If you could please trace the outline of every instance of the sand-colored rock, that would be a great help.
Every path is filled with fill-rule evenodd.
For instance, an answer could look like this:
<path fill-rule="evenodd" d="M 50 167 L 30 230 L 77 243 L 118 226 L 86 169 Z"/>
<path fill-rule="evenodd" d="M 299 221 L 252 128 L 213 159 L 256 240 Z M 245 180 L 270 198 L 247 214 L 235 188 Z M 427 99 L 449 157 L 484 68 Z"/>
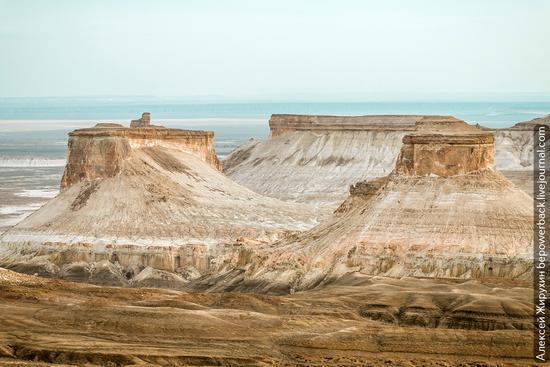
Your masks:
<path fill-rule="evenodd" d="M 424 117 L 420 115 L 382 115 L 360 116 L 340 116 L 273 114 L 269 121 L 269 125 L 272 137 L 276 137 L 288 132 L 305 131 L 318 131 L 322 132 L 329 131 L 360 131 L 371 130 L 410 131 L 415 129 L 415 123 Z"/>
<path fill-rule="evenodd" d="M 271 137 L 265 141 L 250 141 L 230 154 L 224 162 L 226 173 L 235 181 L 259 193 L 288 201 L 307 202 L 323 205 L 327 212 L 336 208 L 347 196 L 347 187 L 358 182 L 388 175 L 393 169 L 401 148 L 402 138 L 418 128 L 418 123 L 424 116 L 319 116 L 297 115 L 272 115 L 270 121 Z M 477 125 L 471 129 L 494 132 L 496 146 L 495 166 L 527 192 L 532 192 L 530 186 L 525 184 L 530 178 L 532 165 L 533 129 L 535 123 L 549 124 L 549 116 L 518 124 L 510 128 L 490 130 Z"/>
<path fill-rule="evenodd" d="M 311 203 L 322 206 L 329 212 L 338 206 L 346 197 L 348 188 L 351 184 L 368 179 L 387 175 L 391 170 L 400 151 L 402 137 L 415 129 L 415 123 L 423 116 L 361 116 L 355 117 L 288 115 L 272 115 L 270 121 L 271 137 L 265 141 L 250 141 L 230 154 L 224 162 L 224 169 L 230 178 L 256 192 L 284 200 Z"/>
<path fill-rule="evenodd" d="M 100 126 L 95 128 L 78 130 L 70 134 L 69 157 L 64 176 L 64 189 L 61 194 L 0 237 L 0 262 L 2 266 L 23 272 L 113 285 L 132 284 L 134 278 L 147 267 L 186 277 L 196 272 L 202 273 L 224 266 L 215 261 L 228 252 L 232 253 L 243 239 L 250 239 L 261 243 L 274 241 L 289 232 L 310 228 L 317 223 L 314 209 L 305 205 L 286 203 L 259 195 L 233 182 L 217 169 L 212 143 L 212 133 L 155 128 L 125 128 L 114 126 Z M 137 279 L 135 285 L 143 283 L 143 279 Z"/>
<path fill-rule="evenodd" d="M 432 175 L 446 177 L 461 175 L 482 170 L 492 169 L 494 165 L 494 154 L 495 148 L 493 135 L 479 131 L 478 129 L 459 120 L 449 117 L 445 118 L 439 117 L 430 117 L 419 120 L 415 132 L 404 137 L 401 151 L 396 163 L 395 172 L 410 176 L 428 176 Z"/>
<path fill-rule="evenodd" d="M 423 118 L 416 130 L 403 138 L 403 145 L 394 170 L 389 176 L 351 186 L 349 197 L 340 206 L 331 217 L 313 229 L 257 250 L 249 250 L 254 254 L 244 274 L 226 274 L 226 284 L 231 278 L 232 287 L 238 289 L 289 291 L 312 288 L 352 272 L 398 277 L 406 276 L 465 279 L 501 278 L 506 279 L 528 279 L 532 277 L 532 232 L 533 218 L 532 199 L 493 168 L 494 137 L 490 132 L 483 132 L 455 118 Z"/>
<path fill-rule="evenodd" d="M 129 148 L 127 158 L 122 158 L 118 175 L 91 181 L 82 181 L 69 187 L 59 196 L 1 237 L 0 265 L 19 271 L 110 284 L 151 284 L 142 277 L 180 288 L 199 290 L 240 290 L 264 292 L 287 292 L 314 287 L 354 272 L 372 275 L 470 279 L 528 279 L 531 275 L 532 203 L 527 195 L 494 170 L 494 135 L 450 117 L 422 117 L 405 137 L 394 169 L 389 176 L 352 185 L 348 198 L 322 223 L 307 232 L 316 223 L 314 210 L 305 205 L 290 204 L 258 195 L 236 184 L 199 158 L 183 151 L 161 146 Z"/>
<path fill-rule="evenodd" d="M 132 151 L 140 148 L 151 147 L 163 147 L 185 152 L 195 156 L 217 169 L 221 170 L 221 166 L 216 156 L 213 143 L 214 132 L 173 129 L 167 129 L 163 127 L 149 125 L 127 128 L 117 124 L 97 124 L 96 127 L 76 130 L 69 134 L 67 162 L 61 183 L 62 191 L 75 183 L 83 181 L 90 182 L 100 178 L 114 177 L 120 173 L 123 162 L 128 159 Z"/>
<path fill-rule="evenodd" d="M 256 366 L 532 366 L 532 309 L 531 270 L 532 200 L 494 169 L 494 135 L 449 117 L 423 118 L 404 137 L 391 174 L 351 185 L 347 199 L 324 222 L 315 227 L 316 211 L 304 204 L 297 205 L 262 196 L 231 181 L 188 143 L 170 144 L 170 139 L 150 133 L 167 129 L 148 127 L 127 129 L 107 124 L 72 136 L 73 161 L 66 169 L 68 180 L 62 193 L 0 238 L 0 264 L 16 271 L 102 285 L 94 286 L 17 274 L 0 267 L 0 366 L 84 365 L 91 366 L 239 365 Z M 282 132 L 272 139 L 287 139 L 289 132 Z M 345 141 L 348 130 L 334 132 Z M 138 143 L 133 134 L 146 129 Z"/>

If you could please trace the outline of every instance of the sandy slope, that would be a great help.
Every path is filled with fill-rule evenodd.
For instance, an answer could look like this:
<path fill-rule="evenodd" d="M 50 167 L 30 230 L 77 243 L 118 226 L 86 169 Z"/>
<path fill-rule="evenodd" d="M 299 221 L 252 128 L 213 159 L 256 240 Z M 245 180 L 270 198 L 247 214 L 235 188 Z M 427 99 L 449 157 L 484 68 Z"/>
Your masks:
<path fill-rule="evenodd" d="M 483 171 L 449 178 L 420 177 L 410 178 L 394 174 L 379 182 L 371 182 L 365 187 L 358 187 L 331 217 L 312 229 L 264 248 L 251 263 L 244 276 L 242 290 L 258 284 L 257 289 L 306 289 L 353 272 L 399 277 L 408 276 L 443 278 L 513 278 L 529 279 L 532 275 L 532 208 L 530 198 L 512 185 L 501 175 L 492 171 Z"/>
<path fill-rule="evenodd" d="M 324 205 L 333 209 L 345 198 L 347 189 L 351 184 L 368 179 L 387 175 L 391 170 L 397 157 L 405 131 L 330 131 L 303 131 L 289 132 L 279 136 L 270 138 L 263 142 L 251 141 L 234 151 L 224 162 L 227 175 L 237 182 L 259 193 L 285 200 Z"/>
<path fill-rule="evenodd" d="M 282 230 L 297 230 L 310 227 L 314 222 L 311 208 L 289 204 L 257 194 L 235 183 L 219 172 L 192 155 L 181 151 L 160 147 L 136 149 L 124 163 L 120 173 L 113 177 L 73 185 L 7 233 L 42 233 L 46 235 L 97 237 L 97 242 L 109 236 L 140 240 L 168 238 L 183 242 L 187 239 L 197 239 L 218 241 L 235 239 L 240 236 L 256 236 Z"/>
<path fill-rule="evenodd" d="M 305 205 L 293 204 L 262 196 L 233 182 L 216 169 L 192 154 L 162 146 L 133 148 L 120 162 L 115 175 L 75 183 L 15 227 L 4 233 L 0 240 L 0 264 L 22 272 L 114 285 L 123 285 L 147 267 L 177 273 L 169 282 L 185 281 L 188 276 L 196 276 L 216 265 L 211 259 L 236 250 L 232 248 L 242 241 L 270 242 L 291 231 L 308 229 L 317 223 L 314 209 Z M 138 280 L 146 283 L 145 272 Z M 159 275 L 148 270 L 150 277 Z"/>
<path fill-rule="evenodd" d="M 216 275 L 210 282 L 215 284 L 213 288 L 208 288 L 208 282 L 197 283 L 198 289 L 231 289 L 264 292 L 289 292 L 313 288 L 353 272 L 372 275 L 467 279 L 482 279 L 495 278 L 528 280 L 532 277 L 533 200 L 494 169 L 494 136 L 451 117 L 425 118 L 418 122 L 416 131 L 405 136 L 394 170 L 387 177 L 362 182 L 351 187 L 349 196 L 334 213 L 314 228 L 283 239 L 275 243 L 248 249 L 250 254 L 244 261 L 240 252 L 235 268 L 243 271 Z"/>

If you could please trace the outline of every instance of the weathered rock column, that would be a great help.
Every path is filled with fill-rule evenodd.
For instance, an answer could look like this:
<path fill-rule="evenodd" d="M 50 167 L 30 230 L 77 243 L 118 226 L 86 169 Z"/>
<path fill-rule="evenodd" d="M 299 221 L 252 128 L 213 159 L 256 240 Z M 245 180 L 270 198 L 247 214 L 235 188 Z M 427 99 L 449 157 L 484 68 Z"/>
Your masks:
<path fill-rule="evenodd" d="M 404 136 L 401 151 L 396 163 L 395 171 L 400 174 L 415 176 L 424 176 L 435 175 L 445 177 L 464 174 L 494 167 L 494 136 L 489 132 L 484 132 L 474 128 L 460 120 L 445 118 L 440 119 L 426 119 L 429 123 L 425 121 L 420 124 L 419 132 Z"/>
<path fill-rule="evenodd" d="M 140 119 L 134 120 L 131 121 L 130 127 L 134 128 L 139 127 L 149 127 L 151 124 L 151 117 L 149 112 L 144 112 L 143 114 L 142 112 L 142 116 Z"/>

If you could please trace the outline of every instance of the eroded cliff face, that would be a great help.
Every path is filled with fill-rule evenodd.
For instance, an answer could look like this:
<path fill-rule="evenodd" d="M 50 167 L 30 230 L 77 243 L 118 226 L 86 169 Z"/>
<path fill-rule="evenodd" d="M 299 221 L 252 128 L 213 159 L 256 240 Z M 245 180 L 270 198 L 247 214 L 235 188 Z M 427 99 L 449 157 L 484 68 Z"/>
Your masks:
<path fill-rule="evenodd" d="M 501 170 L 514 171 L 528 171 L 532 170 L 533 164 L 534 129 L 537 124 L 550 126 L 550 115 L 544 117 L 535 119 L 528 121 L 519 123 L 509 128 L 491 130 L 482 128 L 494 132 L 496 143 L 496 159 L 497 165 Z"/>
<path fill-rule="evenodd" d="M 368 116 L 352 117 L 285 115 L 273 115 L 270 120 L 271 137 L 264 142 L 251 141 L 235 151 L 224 162 L 225 171 L 230 178 L 256 192 L 284 200 L 302 202 L 322 206 L 329 212 L 338 206 L 347 195 L 347 188 L 353 183 L 386 175 L 390 172 L 400 151 L 402 137 L 415 129 L 415 124 L 422 116 Z"/>
<path fill-rule="evenodd" d="M 272 137 L 276 137 L 288 132 L 305 131 L 335 131 L 333 130 L 346 131 L 383 130 L 387 131 L 413 131 L 416 123 L 424 116 L 416 115 L 383 115 L 361 116 L 334 116 L 312 115 L 303 115 L 273 114 L 269 121 L 269 125 Z"/>
<path fill-rule="evenodd" d="M 403 145 L 400 155 L 397 160 L 396 170 L 405 174 L 420 176 L 435 175 L 445 177 L 463 174 L 483 169 L 491 168 L 493 164 L 494 149 L 493 136 L 487 135 L 471 136 L 467 139 L 452 137 L 424 136 L 405 136 L 403 140 Z"/>
<path fill-rule="evenodd" d="M 364 180 L 385 176 L 391 172 L 399 155 L 403 137 L 422 127 L 423 116 L 329 116 L 273 115 L 270 120 L 271 137 L 265 141 L 251 141 L 234 151 L 224 162 L 226 172 L 235 181 L 259 193 L 289 201 L 307 202 L 325 206 L 328 212 L 336 207 L 348 195 L 345 187 Z M 517 124 L 511 128 L 493 130 L 471 126 L 470 129 L 480 132 L 492 131 L 495 141 L 495 166 L 527 192 L 531 192 L 530 170 L 532 166 L 533 127 L 535 123 L 550 124 L 550 117 Z M 438 116 L 442 122 L 449 117 Z M 418 150 L 422 145 L 416 144 Z"/>
<path fill-rule="evenodd" d="M 70 134 L 69 157 L 62 184 L 65 189 L 55 198 L 0 237 L 0 266 L 24 272 L 111 285 L 146 284 L 148 280 L 143 278 L 160 276 L 177 283 L 223 267 L 223 255 L 234 252 L 241 242 L 260 243 L 272 242 L 289 232 L 310 228 L 317 223 L 314 208 L 284 202 L 257 194 L 233 182 L 220 172 L 212 145 L 212 133 L 150 127 L 146 128 L 127 128 L 111 125 L 101 125 L 94 128 L 78 130 Z M 141 273 L 147 267 L 155 270 L 148 273 Z"/>
<path fill-rule="evenodd" d="M 398 277 L 409 276 L 470 279 L 485 278 L 529 279 L 531 265 L 532 207 L 530 198 L 494 169 L 494 135 L 450 117 L 421 117 L 408 132 L 385 131 L 383 126 L 376 130 L 306 131 L 300 135 L 285 133 L 269 140 L 278 142 L 266 156 L 267 165 L 255 161 L 265 172 L 281 159 L 280 144 L 299 144 L 289 149 L 289 169 L 300 163 L 304 154 L 312 154 L 311 161 L 301 163 L 314 171 L 326 165 L 333 176 L 320 177 L 318 182 L 293 173 L 292 187 L 303 192 L 304 182 L 310 183 L 322 200 L 324 185 L 345 186 L 350 176 L 334 176 L 336 166 L 357 178 L 364 173 L 344 169 L 365 167 L 370 170 L 387 164 L 355 150 L 349 139 L 371 138 L 377 152 L 384 147 L 384 136 L 392 151 L 396 149 L 394 168 L 389 175 L 353 185 L 345 201 L 317 227 L 318 212 L 309 205 L 288 203 L 259 195 L 231 181 L 201 157 L 184 149 L 180 139 L 172 146 L 170 140 L 152 137 L 161 130 L 140 135 L 141 128 L 126 129 L 115 126 L 102 126 L 74 134 L 75 152 L 88 159 L 80 170 L 85 176 L 77 175 L 60 195 L 0 238 L 0 265 L 19 271 L 104 284 L 124 285 L 159 284 L 185 286 L 191 289 L 272 291 L 283 292 L 311 288 L 352 273 Z M 305 143 L 314 148 L 297 158 L 294 152 Z M 345 161 L 334 160 L 328 147 L 338 148 Z M 390 144 L 395 138 L 394 134 L 404 134 L 398 148 Z M 251 159 L 245 150 L 242 159 Z"/>
<path fill-rule="evenodd" d="M 75 183 L 83 181 L 91 181 L 101 178 L 113 177 L 120 173 L 122 162 L 128 158 L 132 150 L 148 147 L 164 147 L 190 153 L 219 170 L 223 170 L 216 156 L 213 141 L 214 134 L 212 132 L 171 129 L 151 125 L 126 128 L 117 124 L 97 124 L 94 128 L 82 129 L 71 132 L 69 136 L 67 162 L 61 183 L 61 190 L 65 189 Z"/>
<path fill-rule="evenodd" d="M 313 229 L 281 241 L 269 247 L 263 247 L 247 269 L 240 286 L 245 290 L 252 284 L 258 288 L 296 290 L 307 289 L 352 273 L 398 277 L 408 276 L 442 278 L 473 279 L 505 278 L 510 279 L 529 279 L 532 275 L 532 199 L 494 169 L 494 138 L 491 132 L 484 132 L 453 118 L 426 118 L 419 122 L 416 130 L 403 138 L 403 145 L 394 169 L 388 176 L 352 186 L 349 196 L 331 216 Z"/>

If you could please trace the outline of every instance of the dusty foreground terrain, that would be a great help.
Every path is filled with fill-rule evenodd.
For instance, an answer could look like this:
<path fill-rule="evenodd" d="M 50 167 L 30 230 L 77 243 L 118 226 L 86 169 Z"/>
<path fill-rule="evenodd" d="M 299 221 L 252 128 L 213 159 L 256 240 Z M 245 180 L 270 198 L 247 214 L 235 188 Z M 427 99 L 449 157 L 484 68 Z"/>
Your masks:
<path fill-rule="evenodd" d="M 347 276 L 322 289 L 282 296 L 273 296 L 231 293 L 186 293 L 167 290 L 100 287 L 35 277 L 0 269 L 0 366 L 86 365 L 91 366 L 210 366 L 214 365 L 263 366 L 275 365 L 298 366 L 504 366 L 531 365 L 531 306 L 532 294 L 528 284 L 491 285 L 472 281 L 462 283 L 408 278 L 398 279 Z"/>

